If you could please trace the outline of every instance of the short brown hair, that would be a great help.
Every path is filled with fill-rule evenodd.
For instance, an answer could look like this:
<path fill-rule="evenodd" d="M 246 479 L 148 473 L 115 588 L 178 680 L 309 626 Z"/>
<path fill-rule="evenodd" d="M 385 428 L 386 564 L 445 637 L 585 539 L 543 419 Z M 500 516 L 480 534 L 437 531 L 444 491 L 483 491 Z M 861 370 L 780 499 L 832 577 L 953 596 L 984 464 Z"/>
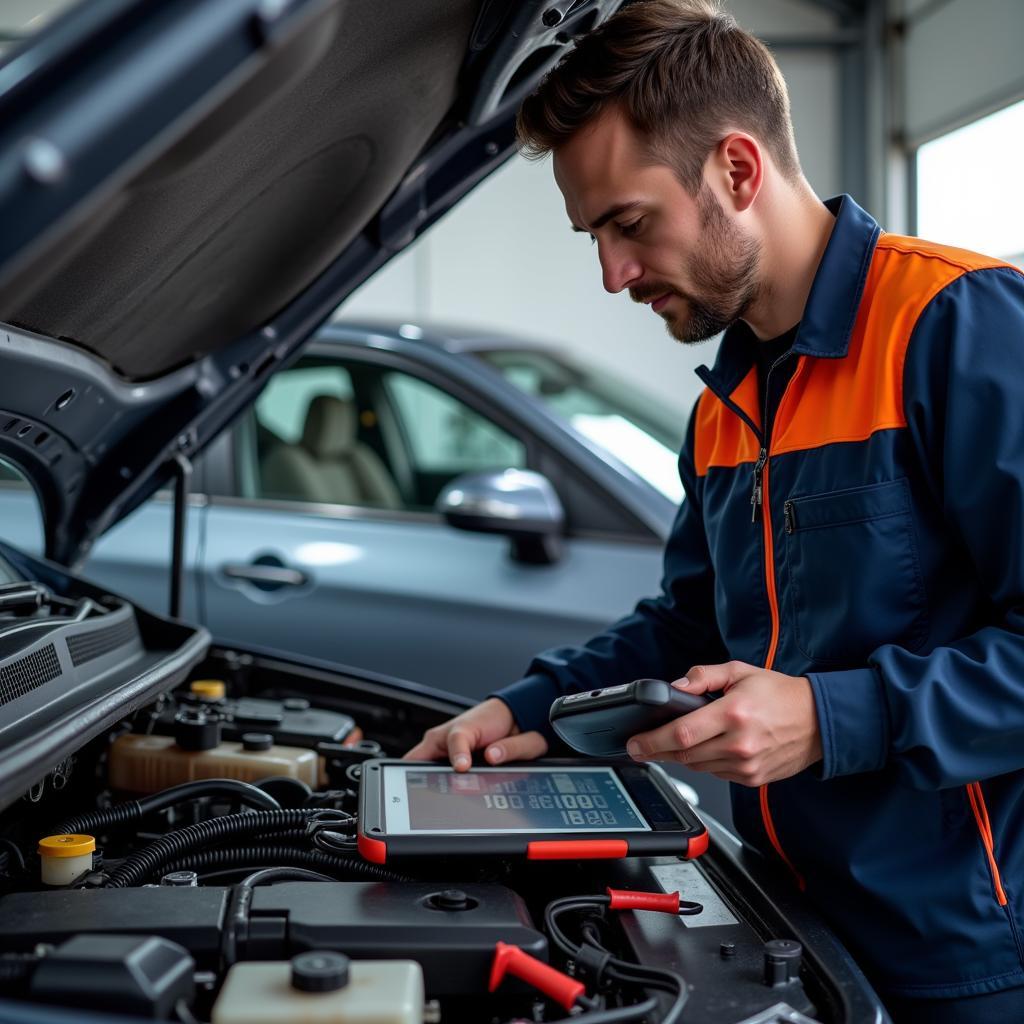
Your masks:
<path fill-rule="evenodd" d="M 613 104 L 620 104 L 655 159 L 673 168 L 683 186 L 694 195 L 699 190 L 706 156 L 731 127 L 747 131 L 765 144 L 781 172 L 791 180 L 800 175 L 786 86 L 776 62 L 764 44 L 745 31 L 712 0 L 645 0 L 630 5 L 581 38 L 523 103 L 516 122 L 520 151 L 533 159 L 558 148 Z"/>

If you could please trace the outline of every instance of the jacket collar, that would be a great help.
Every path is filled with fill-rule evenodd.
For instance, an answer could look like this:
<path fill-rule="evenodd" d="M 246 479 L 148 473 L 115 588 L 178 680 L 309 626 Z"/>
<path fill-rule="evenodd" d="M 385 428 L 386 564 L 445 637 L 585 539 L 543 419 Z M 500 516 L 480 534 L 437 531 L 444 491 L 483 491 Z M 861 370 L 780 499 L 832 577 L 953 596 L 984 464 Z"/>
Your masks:
<path fill-rule="evenodd" d="M 868 269 L 880 231 L 879 224 L 847 194 L 824 201 L 836 222 L 814 278 L 792 351 L 799 354 L 825 358 L 843 358 L 847 353 L 851 334 L 862 295 Z M 719 393 L 730 394 L 749 372 L 754 360 L 754 346 L 758 343 L 745 323 L 739 320 L 724 333 L 713 368 L 701 367 L 696 370 L 701 379 Z"/>

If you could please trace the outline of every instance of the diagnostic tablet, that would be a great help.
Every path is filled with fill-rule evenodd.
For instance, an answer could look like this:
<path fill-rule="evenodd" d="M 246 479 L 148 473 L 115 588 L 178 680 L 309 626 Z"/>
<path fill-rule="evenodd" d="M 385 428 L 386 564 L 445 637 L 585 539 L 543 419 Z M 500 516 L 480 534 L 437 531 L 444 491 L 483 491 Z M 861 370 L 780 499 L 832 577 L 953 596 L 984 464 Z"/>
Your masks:
<path fill-rule="evenodd" d="M 636 855 L 669 854 L 693 858 L 706 850 L 709 836 L 703 824 L 661 768 L 650 764 L 610 764 L 597 761 L 553 760 L 503 767 L 481 767 L 459 774 L 447 765 L 383 759 L 363 763 L 359 804 L 358 846 L 363 858 L 380 864 L 396 858 L 431 856 L 522 856 L 533 860 L 615 858 Z"/>

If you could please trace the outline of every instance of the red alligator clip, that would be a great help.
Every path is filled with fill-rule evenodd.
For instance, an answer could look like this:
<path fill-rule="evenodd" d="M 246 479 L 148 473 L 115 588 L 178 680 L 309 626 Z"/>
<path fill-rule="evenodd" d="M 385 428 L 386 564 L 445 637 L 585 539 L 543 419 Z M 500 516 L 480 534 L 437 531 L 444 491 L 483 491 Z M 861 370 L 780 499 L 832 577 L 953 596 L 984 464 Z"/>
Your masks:
<path fill-rule="evenodd" d="M 586 990 L 583 984 L 531 956 L 518 947 L 499 941 L 496 945 L 494 959 L 489 982 L 489 991 L 494 992 L 508 973 L 526 982 L 560 1004 L 567 1010 L 571 1010 Z"/>

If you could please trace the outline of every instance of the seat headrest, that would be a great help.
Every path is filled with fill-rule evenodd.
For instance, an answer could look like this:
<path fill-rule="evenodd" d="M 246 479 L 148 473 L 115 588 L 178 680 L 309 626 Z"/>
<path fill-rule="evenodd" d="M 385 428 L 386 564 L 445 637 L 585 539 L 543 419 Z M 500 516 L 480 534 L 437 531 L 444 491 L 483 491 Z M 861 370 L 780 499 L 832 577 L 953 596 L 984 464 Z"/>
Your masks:
<path fill-rule="evenodd" d="M 317 459 L 336 458 L 350 454 L 356 443 L 357 422 L 355 405 L 352 401 L 329 395 L 319 395 L 311 399 L 306 415 L 302 440 L 302 444 Z"/>

